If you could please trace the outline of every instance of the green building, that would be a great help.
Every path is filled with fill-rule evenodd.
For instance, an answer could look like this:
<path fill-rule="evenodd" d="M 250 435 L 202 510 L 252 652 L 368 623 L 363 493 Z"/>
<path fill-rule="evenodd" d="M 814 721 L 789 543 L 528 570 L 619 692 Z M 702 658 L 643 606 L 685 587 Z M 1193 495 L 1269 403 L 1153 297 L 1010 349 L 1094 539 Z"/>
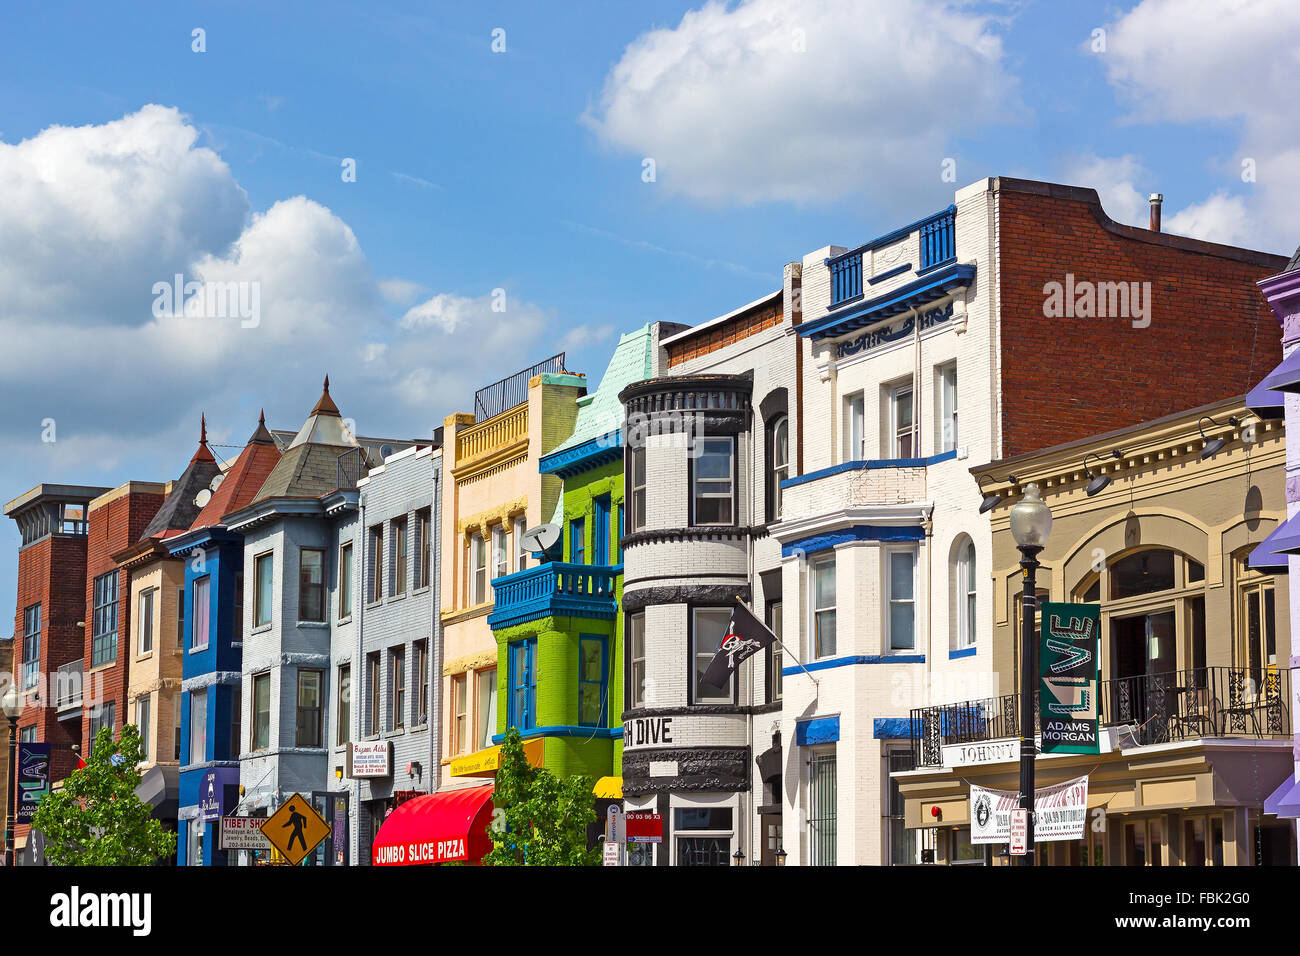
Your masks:
<path fill-rule="evenodd" d="M 623 578 L 619 540 L 622 534 L 624 502 L 622 406 L 617 395 L 626 385 L 652 376 L 652 326 L 622 336 L 597 390 L 577 399 L 578 411 L 572 435 L 539 462 L 539 471 L 562 478 L 564 490 L 552 521 L 562 531 L 558 541 L 536 566 L 494 579 L 495 608 L 488 620 L 498 645 L 498 744 L 509 726 L 518 728 L 524 741 L 538 737 L 544 740 L 543 767 L 562 775 L 587 775 L 597 779 L 598 797 L 620 798 L 623 692 L 622 616 L 620 612 Z"/>

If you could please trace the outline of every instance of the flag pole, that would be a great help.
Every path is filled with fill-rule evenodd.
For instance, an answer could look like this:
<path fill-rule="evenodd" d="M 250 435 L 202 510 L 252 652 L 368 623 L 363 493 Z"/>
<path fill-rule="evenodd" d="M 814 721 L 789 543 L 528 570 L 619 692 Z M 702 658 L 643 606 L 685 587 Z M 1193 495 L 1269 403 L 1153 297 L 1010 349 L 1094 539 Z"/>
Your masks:
<path fill-rule="evenodd" d="M 810 679 L 819 690 L 820 688 L 819 681 L 804 665 L 797 656 L 790 652 L 782 640 L 773 631 L 773 638 L 781 648 L 784 654 L 788 654 L 795 662 L 799 667 Z M 737 594 L 734 598 L 738 604 L 742 606 L 757 620 L 761 620 L 750 606 Z"/>

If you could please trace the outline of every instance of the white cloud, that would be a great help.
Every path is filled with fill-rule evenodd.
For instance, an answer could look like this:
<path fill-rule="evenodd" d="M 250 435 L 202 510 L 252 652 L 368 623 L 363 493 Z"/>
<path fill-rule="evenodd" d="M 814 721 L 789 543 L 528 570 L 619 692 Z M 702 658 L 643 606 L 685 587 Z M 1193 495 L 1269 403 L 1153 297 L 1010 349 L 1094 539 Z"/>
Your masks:
<path fill-rule="evenodd" d="M 377 284 L 381 294 L 387 303 L 396 305 L 409 306 L 422 294 L 428 293 L 428 289 L 420 283 L 396 277 L 380 279 Z"/>
<path fill-rule="evenodd" d="M 1149 122 L 1214 123 L 1240 135 L 1235 153 L 1188 158 L 1189 162 L 1207 164 L 1222 176 L 1223 185 L 1206 198 L 1193 201 L 1164 219 L 1171 231 L 1273 251 L 1289 250 L 1297 240 L 1295 223 L 1300 220 L 1300 189 L 1295 174 L 1300 153 L 1300 129 L 1294 121 L 1295 80 L 1300 73 L 1300 5 L 1291 0 L 1143 0 L 1109 26 L 1106 52 L 1099 57 L 1108 78 L 1130 110 L 1130 119 Z M 1174 205 L 1174 197 L 1166 196 L 1167 207 Z"/>
<path fill-rule="evenodd" d="M 955 0 L 749 0 L 731 8 L 714 0 L 686 14 L 675 28 L 654 29 L 631 42 L 608 76 L 598 105 L 581 117 L 603 143 L 638 159 L 633 175 L 640 175 L 640 157 L 656 160 L 656 185 L 705 201 L 825 200 L 859 192 L 889 205 L 908 201 L 908 194 L 939 182 L 940 166 L 956 139 L 1012 117 L 1019 108 L 1013 80 L 1003 69 L 1002 45 L 990 18 Z"/>
<path fill-rule="evenodd" d="M 1119 157 L 1084 156 L 1066 164 L 1065 175 L 1068 183 L 1097 189 L 1105 212 L 1115 221 L 1130 225 L 1146 227 L 1149 222 L 1149 191 L 1145 191 L 1136 184 L 1151 182 L 1151 175 L 1132 154 Z"/>

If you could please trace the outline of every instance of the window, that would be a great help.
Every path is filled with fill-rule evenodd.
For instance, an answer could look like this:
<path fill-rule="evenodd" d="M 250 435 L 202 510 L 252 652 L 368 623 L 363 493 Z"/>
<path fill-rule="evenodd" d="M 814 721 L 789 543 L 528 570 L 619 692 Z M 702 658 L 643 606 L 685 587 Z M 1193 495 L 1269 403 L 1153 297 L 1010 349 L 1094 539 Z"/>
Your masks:
<path fill-rule="evenodd" d="M 405 653 L 403 647 L 395 647 L 390 650 L 390 710 L 389 719 L 390 729 L 397 730 L 405 726 L 406 682 Z"/>
<path fill-rule="evenodd" d="M 392 595 L 402 595 L 406 593 L 408 562 L 407 520 L 403 518 L 392 521 L 392 539 L 394 551 L 393 581 L 391 591 Z"/>
<path fill-rule="evenodd" d="M 619 503 L 617 510 L 617 520 L 618 522 L 615 541 L 615 549 L 618 555 L 617 560 L 618 564 L 622 562 L 622 542 L 621 540 L 625 532 L 625 526 L 624 521 L 625 517 L 624 510 L 624 503 Z"/>
<path fill-rule="evenodd" d="M 732 807 L 699 807 L 695 808 L 679 808 L 674 811 L 675 854 L 677 866 L 730 866 L 733 862 L 731 858 Z"/>
<path fill-rule="evenodd" d="M 585 521 L 581 518 L 576 518 L 571 521 L 570 528 L 570 561 L 574 564 L 586 564 L 585 537 Z"/>
<path fill-rule="evenodd" d="M 181 588 L 177 590 L 176 601 L 177 612 L 176 629 L 176 649 L 184 649 L 185 609 L 185 589 Z"/>
<path fill-rule="evenodd" d="M 93 590 L 92 667 L 116 661 L 117 642 L 118 571 L 112 571 L 94 578 Z"/>
<path fill-rule="evenodd" d="M 416 578 L 416 588 L 421 589 L 430 586 L 431 540 L 431 508 L 425 508 L 417 511 L 416 516 L 417 527 L 416 554 L 417 565 Z"/>
<path fill-rule="evenodd" d="M 151 751 L 151 721 L 150 717 L 151 705 L 151 696 L 143 696 L 136 701 L 136 725 L 140 733 L 142 757 L 144 761 L 149 760 Z"/>
<path fill-rule="evenodd" d="M 87 746 L 87 751 L 93 750 L 94 741 L 101 729 L 107 729 L 111 736 L 115 730 L 115 701 L 103 701 L 98 708 L 91 711 L 90 722 L 90 742 Z"/>
<path fill-rule="evenodd" d="M 909 385 L 894 388 L 890 394 L 890 437 L 891 457 L 896 459 L 916 457 L 916 450 L 914 443 L 913 390 Z"/>
<path fill-rule="evenodd" d="M 788 416 L 780 415 L 769 427 L 768 448 L 769 464 L 767 521 L 775 520 L 781 516 L 782 492 L 781 482 L 789 476 L 788 431 Z"/>
<path fill-rule="evenodd" d="M 468 710 L 468 673 L 463 673 L 452 677 L 452 755 L 468 753 L 470 746 L 469 740 L 470 718 Z"/>
<path fill-rule="evenodd" d="M 271 675 L 267 672 L 252 676 L 252 751 L 263 750 L 270 748 L 271 698 Z"/>
<path fill-rule="evenodd" d="M 40 666 L 41 604 L 37 603 L 24 609 L 23 668 L 23 688 L 28 689 L 36 686 L 39 678 Z"/>
<path fill-rule="evenodd" d="M 1172 589 L 1175 585 L 1175 553 L 1171 550 L 1149 549 L 1131 554 L 1114 562 L 1109 568 L 1110 596 L 1112 600 L 1130 597 Z"/>
<path fill-rule="evenodd" d="M 700 438 L 699 454 L 691 461 L 692 485 L 693 525 L 732 525 L 735 521 L 734 500 L 734 437 Z"/>
<path fill-rule="evenodd" d="M 492 738 L 496 731 L 497 719 L 497 672 L 496 667 L 478 671 L 474 675 L 476 690 L 476 747 L 480 749 L 492 746 Z"/>
<path fill-rule="evenodd" d="M 635 532 L 644 528 L 647 519 L 646 510 L 646 448 L 644 444 L 630 448 L 628 474 L 630 481 L 630 490 L 629 499 L 630 503 L 627 528 L 628 532 Z"/>
<path fill-rule="evenodd" d="M 593 498 L 592 529 L 592 564 L 603 566 L 610 564 L 610 517 L 611 499 L 607 494 Z"/>
<path fill-rule="evenodd" d="M 732 613 L 729 608 L 694 608 L 692 612 L 691 643 L 691 657 L 693 669 L 692 687 L 693 691 L 691 703 L 733 703 L 737 675 L 733 674 L 728 687 L 718 688 L 704 682 L 703 677 L 712 659 L 718 652 Z"/>
<path fill-rule="evenodd" d="M 189 736 L 189 764 L 201 763 L 207 760 L 207 719 L 208 689 L 190 691 Z"/>
<path fill-rule="evenodd" d="M 915 648 L 915 580 L 916 552 L 912 550 L 891 550 L 887 552 L 887 591 L 889 602 L 887 623 L 888 633 L 888 647 L 892 650 L 909 650 Z"/>
<path fill-rule="evenodd" d="M 413 643 L 414 650 L 413 663 L 417 691 L 416 706 L 416 725 L 424 725 L 428 722 L 429 677 L 428 641 L 421 640 Z"/>
<path fill-rule="evenodd" d="M 775 642 L 767 648 L 767 702 L 779 701 L 782 697 L 783 679 L 783 652 L 781 644 Z M 783 640 L 783 612 L 782 601 L 768 601 L 767 612 L 767 624 L 779 641 Z"/>
<path fill-rule="evenodd" d="M 340 548 L 338 571 L 339 619 L 346 619 L 352 617 L 353 546 L 351 542 L 346 542 Z"/>
<path fill-rule="evenodd" d="M 504 525 L 495 525 L 492 530 L 492 544 L 493 578 L 509 574 L 509 552 L 506 537 L 506 530 Z"/>
<path fill-rule="evenodd" d="M 1262 691 L 1265 669 L 1274 669 L 1278 667 L 1275 609 L 1275 594 L 1272 580 L 1245 584 L 1240 589 L 1241 608 L 1238 643 L 1240 657 L 1238 666 L 1246 667 L 1257 691 Z"/>
<path fill-rule="evenodd" d="M 863 460 L 867 458 L 865 446 L 865 416 L 864 393 L 857 392 L 845 397 L 845 448 L 844 457 L 845 461 Z"/>
<path fill-rule="evenodd" d="M 369 530 L 369 556 L 371 568 L 370 590 L 367 596 L 370 604 L 382 600 L 383 594 L 383 534 L 382 525 L 376 525 Z"/>
<path fill-rule="evenodd" d="M 182 738 L 181 732 L 182 720 L 183 694 L 177 692 L 173 698 L 173 749 L 174 753 L 172 759 L 178 762 L 181 760 Z"/>
<path fill-rule="evenodd" d="M 886 863 L 890 865 L 910 865 L 920 863 L 918 831 L 907 829 L 905 823 L 905 802 L 902 797 L 898 780 L 891 774 L 915 769 L 914 759 L 910 749 L 889 749 L 884 755 L 886 779 L 888 783 L 888 799 L 885 811 L 888 839 Z"/>
<path fill-rule="evenodd" d="M 86 515 L 86 506 L 82 504 L 69 504 L 65 503 L 60 505 L 61 518 L 60 527 L 61 532 L 65 534 L 86 534 L 88 526 Z"/>
<path fill-rule="evenodd" d="M 605 721 L 606 674 L 605 669 L 605 637 L 580 636 L 579 641 L 578 713 L 580 726 L 601 726 Z"/>
<path fill-rule="evenodd" d="M 371 736 L 379 735 L 380 729 L 380 655 L 375 651 L 366 656 L 366 685 L 367 689 L 366 712 L 367 716 L 366 735 Z"/>
<path fill-rule="evenodd" d="M 469 546 L 470 568 L 470 604 L 473 606 L 484 603 L 487 599 L 486 594 L 486 565 L 485 542 L 481 533 L 475 533 L 470 536 Z"/>
<path fill-rule="evenodd" d="M 138 634 L 137 639 L 138 653 L 147 654 L 152 652 L 154 628 L 154 614 L 156 589 L 150 589 L 139 593 L 139 611 L 137 617 Z"/>
<path fill-rule="evenodd" d="M 968 538 L 958 547 L 953 576 L 954 586 L 953 600 L 957 620 L 956 645 L 958 649 L 972 647 L 976 644 L 978 631 L 977 624 L 977 589 L 975 549 L 972 541 Z"/>
<path fill-rule="evenodd" d="M 295 746 L 313 748 L 322 746 L 323 690 L 324 672 L 319 670 L 298 669 L 297 674 L 296 717 Z"/>
<path fill-rule="evenodd" d="M 20 729 L 19 734 L 19 741 L 25 743 L 37 743 L 37 727 L 33 724 Z"/>
<path fill-rule="evenodd" d="M 298 617 L 300 621 L 311 622 L 325 622 L 324 571 L 325 551 L 318 549 L 300 548 L 299 553 L 299 596 Z"/>
<path fill-rule="evenodd" d="M 958 420 L 956 364 L 952 363 L 939 370 L 940 410 L 940 452 L 956 450 L 958 441 Z"/>
<path fill-rule="evenodd" d="M 819 866 L 835 866 L 837 845 L 837 773 L 836 754 L 832 752 L 815 752 L 809 763 L 809 800 L 807 821 L 810 865 Z"/>
<path fill-rule="evenodd" d="M 515 571 L 523 570 L 527 567 L 528 553 L 524 540 L 524 532 L 526 528 L 525 518 L 521 516 L 513 519 L 513 529 L 512 533 L 516 555 L 515 562 Z"/>
<path fill-rule="evenodd" d="M 209 643 L 209 628 L 210 606 L 209 596 L 211 580 L 210 575 L 193 580 L 193 622 L 191 642 L 191 651 L 199 651 L 207 648 Z"/>
<path fill-rule="evenodd" d="M 254 610 L 255 614 L 254 627 L 270 625 L 272 619 L 273 569 L 273 551 L 254 557 L 255 585 Z"/>
<path fill-rule="evenodd" d="M 836 574 L 835 559 L 832 555 L 817 559 L 810 564 L 810 605 L 812 609 L 812 620 L 810 630 L 812 641 L 812 658 L 817 659 L 835 656 L 836 650 Z"/>
<path fill-rule="evenodd" d="M 510 643 L 509 674 L 511 692 L 508 717 L 510 725 L 522 731 L 536 727 L 536 652 L 537 644 L 535 639 Z"/>
<path fill-rule="evenodd" d="M 627 648 L 626 652 L 628 685 L 625 692 L 625 699 L 630 710 L 646 706 L 646 656 L 644 635 L 645 623 L 645 611 L 627 614 L 625 624 Z"/>
<path fill-rule="evenodd" d="M 351 664 L 339 665 L 338 672 L 338 696 L 336 744 L 343 745 L 350 742 L 351 699 Z"/>

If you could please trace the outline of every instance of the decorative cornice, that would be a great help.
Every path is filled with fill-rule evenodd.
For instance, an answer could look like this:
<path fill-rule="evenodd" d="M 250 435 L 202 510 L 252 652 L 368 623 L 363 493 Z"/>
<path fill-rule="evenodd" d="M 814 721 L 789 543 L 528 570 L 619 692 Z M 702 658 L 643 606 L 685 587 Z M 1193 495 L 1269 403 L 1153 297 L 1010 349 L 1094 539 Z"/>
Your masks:
<path fill-rule="evenodd" d="M 650 543 L 727 540 L 761 536 L 767 529 L 765 525 L 754 526 L 697 526 L 657 529 L 646 529 L 625 535 L 620 541 L 620 549 L 624 549 Z"/>
<path fill-rule="evenodd" d="M 798 329 L 799 336 L 816 340 L 842 336 L 943 298 L 969 285 L 975 279 L 976 267 L 971 264 L 953 262 L 933 270 L 921 277 L 874 298 L 834 312 L 818 320 L 804 322 Z"/>
<path fill-rule="evenodd" d="M 784 545 L 809 537 L 857 527 L 898 528 L 919 527 L 928 519 L 934 507 L 934 502 L 919 502 L 899 505 L 878 505 L 849 507 L 808 517 L 783 520 L 771 526 L 771 534 Z"/>
<path fill-rule="evenodd" d="M 498 524 L 506 526 L 513 517 L 526 513 L 528 496 L 520 496 L 497 507 L 462 518 L 457 522 L 457 534 L 465 538 L 475 531 L 485 532 L 493 526 Z"/>
<path fill-rule="evenodd" d="M 625 589 L 634 587 L 634 582 L 626 582 L 622 603 L 623 611 L 636 611 L 646 607 L 679 604 L 730 606 L 737 598 L 746 602 L 751 601 L 751 590 L 749 584 L 687 584 L 649 587 L 633 590 Z"/>
<path fill-rule="evenodd" d="M 615 461 L 620 457 L 624 439 L 620 430 L 616 430 L 563 450 L 546 456 L 539 460 L 539 473 L 544 474 L 555 474 L 562 478 L 567 478 L 609 462 Z"/>
<path fill-rule="evenodd" d="M 698 747 L 691 748 L 637 749 L 623 753 L 623 791 L 626 796 L 654 793 L 707 792 L 740 792 L 750 790 L 749 747 Z M 649 764 L 653 762 L 676 762 L 678 773 L 672 776 L 651 776 Z"/>
<path fill-rule="evenodd" d="M 874 350 L 884 344 L 905 339 L 912 335 L 917 319 L 915 314 L 909 314 L 906 318 L 862 333 L 856 337 L 835 344 L 835 358 L 843 358 L 853 355 Z M 948 322 L 954 315 L 954 304 L 950 301 L 945 306 L 920 313 L 920 327 L 923 332 L 937 325 Z"/>

